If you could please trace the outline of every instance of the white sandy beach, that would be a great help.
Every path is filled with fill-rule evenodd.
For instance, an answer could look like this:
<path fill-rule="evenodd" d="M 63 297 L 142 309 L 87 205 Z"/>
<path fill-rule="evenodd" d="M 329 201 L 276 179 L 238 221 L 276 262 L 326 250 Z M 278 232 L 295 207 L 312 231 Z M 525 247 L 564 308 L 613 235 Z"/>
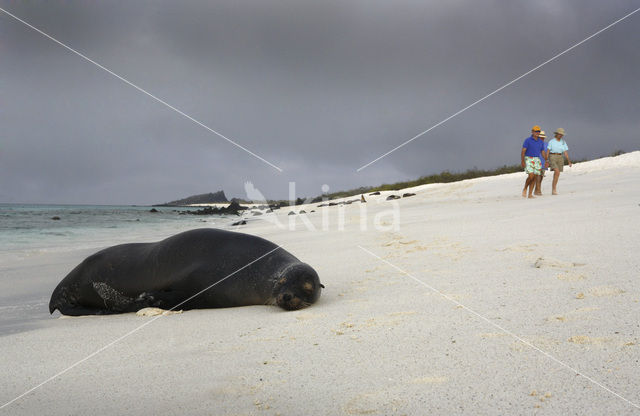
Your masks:
<path fill-rule="evenodd" d="M 531 200 L 520 197 L 525 174 L 519 173 L 446 184 L 427 185 L 392 193 L 415 192 L 416 196 L 386 202 L 389 191 L 343 207 L 301 207 L 316 230 L 308 230 L 299 219 L 295 232 L 253 217 L 237 230 L 270 239 L 315 268 L 326 288 L 317 304 L 293 313 L 269 306 L 189 311 L 162 317 L 125 337 L 131 331 L 154 318 L 129 314 L 99 317 L 30 319 L 34 311 L 47 315 L 48 296 L 59 281 L 93 250 L 39 254 L 2 263 L 0 314 L 26 317 L 0 337 L 0 406 L 115 341 L 120 340 L 0 410 L 1 415 L 101 415 L 112 414 L 187 415 L 268 415 L 577 414 L 640 414 L 640 151 L 566 167 L 559 181 L 559 196 L 550 196 L 551 174 L 543 181 L 544 196 Z M 282 225 L 291 220 L 286 207 L 275 214 Z M 395 206 L 400 223 L 395 230 L 391 213 Z M 366 205 L 365 231 L 361 229 L 361 211 Z M 388 230 L 373 226 L 376 215 Z"/>

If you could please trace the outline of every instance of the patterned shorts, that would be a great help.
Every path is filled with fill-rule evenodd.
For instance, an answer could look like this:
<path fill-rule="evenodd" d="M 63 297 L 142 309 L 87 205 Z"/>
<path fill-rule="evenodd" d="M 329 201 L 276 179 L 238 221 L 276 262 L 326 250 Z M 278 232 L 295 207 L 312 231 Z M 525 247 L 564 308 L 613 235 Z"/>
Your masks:
<path fill-rule="evenodd" d="M 541 163 L 539 157 L 533 157 L 525 156 L 525 173 L 530 174 L 532 173 L 536 175 L 540 175 L 541 173 Z"/>

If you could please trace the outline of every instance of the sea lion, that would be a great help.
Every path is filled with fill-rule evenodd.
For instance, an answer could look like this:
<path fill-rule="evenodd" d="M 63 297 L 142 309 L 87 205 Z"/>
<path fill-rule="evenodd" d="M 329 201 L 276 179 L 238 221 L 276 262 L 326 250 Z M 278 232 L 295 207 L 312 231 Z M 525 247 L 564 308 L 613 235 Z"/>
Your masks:
<path fill-rule="evenodd" d="M 311 305 L 319 298 L 323 287 L 315 270 L 279 246 L 262 238 L 246 234 L 216 229 L 198 229 L 184 232 L 155 243 L 123 244 L 104 249 L 88 257 L 65 277 L 53 291 L 49 306 L 51 314 L 57 309 L 64 315 L 110 314 L 132 312 L 148 307 L 189 309 L 212 308 L 267 304 L 276 304 L 286 310 L 295 310 Z"/>

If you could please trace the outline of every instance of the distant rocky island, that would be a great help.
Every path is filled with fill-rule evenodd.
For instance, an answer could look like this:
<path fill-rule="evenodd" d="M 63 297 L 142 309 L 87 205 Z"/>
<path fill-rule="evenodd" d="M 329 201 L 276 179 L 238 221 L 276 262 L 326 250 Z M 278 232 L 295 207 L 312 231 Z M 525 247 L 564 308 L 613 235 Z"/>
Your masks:
<path fill-rule="evenodd" d="M 185 206 L 195 204 L 203 204 L 224 203 L 228 203 L 227 197 L 225 196 L 224 191 L 221 190 L 216 192 L 196 195 L 162 204 L 158 204 L 154 206 Z"/>

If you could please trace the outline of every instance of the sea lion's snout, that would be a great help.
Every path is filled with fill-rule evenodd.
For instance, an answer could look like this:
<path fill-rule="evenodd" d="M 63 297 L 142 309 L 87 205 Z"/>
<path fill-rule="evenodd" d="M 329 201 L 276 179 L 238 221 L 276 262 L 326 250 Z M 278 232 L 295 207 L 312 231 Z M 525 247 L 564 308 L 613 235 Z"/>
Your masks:
<path fill-rule="evenodd" d="M 274 289 L 274 295 L 277 305 L 286 310 L 297 310 L 308 306 L 314 303 L 320 296 L 321 290 L 323 286 L 320 282 L 317 273 L 308 264 L 300 263 L 286 269 L 278 280 Z"/>
<path fill-rule="evenodd" d="M 281 307 L 286 310 L 297 310 L 309 305 L 309 303 L 304 302 L 302 299 L 290 293 L 284 293 L 277 296 L 277 304 Z"/>

